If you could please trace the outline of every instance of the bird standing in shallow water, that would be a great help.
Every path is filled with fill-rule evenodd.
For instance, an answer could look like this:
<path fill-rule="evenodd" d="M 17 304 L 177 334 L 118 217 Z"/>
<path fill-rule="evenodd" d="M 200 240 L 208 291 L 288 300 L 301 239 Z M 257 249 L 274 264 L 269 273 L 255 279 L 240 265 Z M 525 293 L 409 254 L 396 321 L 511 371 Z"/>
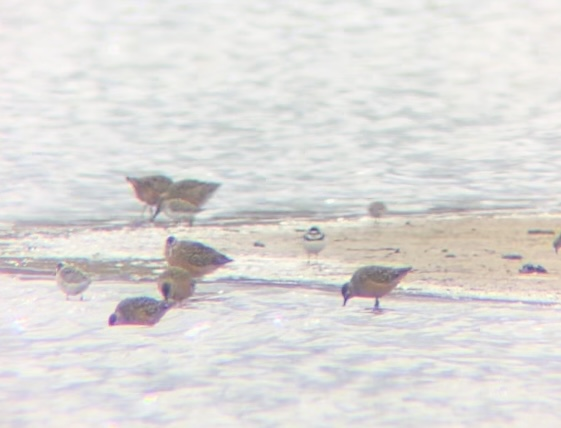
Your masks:
<path fill-rule="evenodd" d="M 122 325 L 153 325 L 157 323 L 174 304 L 166 301 L 161 301 L 148 297 L 133 297 L 122 300 L 117 306 L 113 314 L 111 314 L 108 320 L 109 326 Z"/>
<path fill-rule="evenodd" d="M 83 300 L 83 293 L 89 286 L 91 282 L 90 277 L 78 268 L 73 266 L 65 264 L 61 262 L 56 265 L 56 282 L 59 287 L 66 295 L 66 299 L 67 301 L 69 296 L 73 296 L 80 295 L 80 300 Z"/>
<path fill-rule="evenodd" d="M 195 214 L 201 211 L 201 208 L 194 205 L 188 201 L 183 199 L 176 198 L 174 199 L 167 199 L 162 202 L 162 208 L 165 214 L 172 219 L 178 221 L 182 221 L 186 220 L 188 222 L 189 226 L 193 225 Z"/>
<path fill-rule="evenodd" d="M 138 178 L 126 176 L 126 179 L 132 186 L 138 200 L 147 204 L 144 206 L 143 213 L 147 206 L 148 207 L 156 206 L 160 200 L 162 194 L 167 191 L 172 184 L 172 180 L 166 176 L 160 175 L 156 175 L 152 176 L 147 176 Z"/>
<path fill-rule="evenodd" d="M 190 179 L 175 182 L 161 195 L 151 220 L 154 221 L 163 208 L 163 203 L 167 200 L 180 199 L 188 202 L 197 208 L 201 208 L 221 185 L 218 183 L 206 182 Z"/>
<path fill-rule="evenodd" d="M 182 268 L 173 266 L 166 269 L 157 279 L 158 288 L 164 299 L 179 302 L 189 298 L 194 294 L 195 286 L 195 282 L 189 272 Z"/>
<path fill-rule="evenodd" d="M 342 286 L 342 294 L 344 299 L 343 306 L 345 306 L 347 301 L 353 297 L 366 297 L 375 298 L 375 304 L 373 310 L 379 309 L 379 299 L 390 292 L 412 268 L 409 266 L 401 266 L 397 267 L 381 265 L 373 265 L 359 268 L 353 275 L 350 281 Z"/>
<path fill-rule="evenodd" d="M 310 255 L 315 255 L 317 262 L 318 255 L 325 247 L 326 243 L 325 236 L 317 226 L 312 226 L 303 236 L 303 245 L 308 255 L 308 265 L 310 262 Z"/>
<path fill-rule="evenodd" d="M 171 266 L 180 267 L 190 272 L 194 278 L 198 278 L 213 272 L 224 265 L 233 261 L 232 259 L 217 251 L 210 247 L 198 242 L 192 241 L 180 241 L 171 235 L 166 241 L 164 254 L 167 262 Z"/>

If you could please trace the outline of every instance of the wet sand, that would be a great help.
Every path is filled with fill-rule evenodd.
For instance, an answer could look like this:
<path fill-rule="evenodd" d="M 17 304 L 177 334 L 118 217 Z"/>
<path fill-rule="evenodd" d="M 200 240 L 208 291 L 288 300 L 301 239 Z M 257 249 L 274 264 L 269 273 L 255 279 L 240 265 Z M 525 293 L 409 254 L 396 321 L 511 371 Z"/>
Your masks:
<path fill-rule="evenodd" d="M 294 219 L 272 223 L 206 224 L 189 227 L 161 222 L 154 224 L 102 226 L 48 227 L 19 225 L 4 228 L 0 241 L 0 246 L 4 249 L 0 263 L 0 271 L 13 274 L 26 273 L 49 276 L 58 259 L 74 261 L 91 272 L 96 280 L 128 280 L 151 281 L 165 266 L 162 252 L 165 239 L 172 234 L 181 239 L 199 240 L 234 258 L 235 262 L 211 275 L 206 281 L 230 280 L 300 284 L 314 286 L 338 286 L 347 280 L 357 267 L 374 263 L 396 263 L 412 265 L 413 269 L 397 288 L 399 292 L 473 298 L 501 298 L 528 301 L 559 302 L 561 295 L 558 279 L 561 273 L 561 262 L 552 245 L 561 224 L 561 215 L 532 215 L 463 214 L 459 215 L 391 216 L 376 221 L 369 217 L 323 221 L 304 219 Z M 308 264 L 301 242 L 301 236 L 310 225 L 317 225 L 325 232 L 328 242 L 325 250 Z M 526 263 L 539 264 L 548 270 L 547 274 L 520 274 L 519 269 Z M 519 254 L 523 259 L 515 260 L 502 258 L 506 254 Z"/>
<path fill-rule="evenodd" d="M 244 277 L 268 280 L 319 283 L 338 285 L 347 280 L 357 267 L 375 263 L 394 263 L 412 265 L 413 269 L 397 288 L 402 291 L 417 294 L 431 294 L 454 297 L 510 299 L 528 301 L 559 301 L 561 297 L 559 278 L 561 271 L 561 260 L 551 245 L 561 227 L 561 216 L 541 215 L 530 216 L 476 215 L 439 216 L 433 215 L 425 217 L 389 217 L 377 221 L 371 218 L 347 219 L 328 221 L 287 221 L 277 225 L 249 225 L 237 227 L 226 227 L 221 232 L 221 249 L 239 259 L 230 270 Z M 328 244 L 316 263 L 314 258 L 309 266 L 301 244 L 301 236 L 310 225 L 318 225 L 327 236 Z M 544 266 L 548 274 L 520 274 L 519 269 L 526 263 Z M 188 234 L 195 238 L 204 238 L 206 231 L 202 227 Z M 520 255 L 521 259 L 507 259 L 504 255 Z M 266 247 L 254 247 L 255 242 L 263 243 Z"/>
<path fill-rule="evenodd" d="M 552 243 L 561 228 L 561 216 L 541 215 L 529 216 L 477 215 L 461 215 L 457 216 L 399 217 L 383 219 L 377 223 L 372 219 L 366 218 L 350 221 L 316 222 L 328 236 L 329 243 L 326 249 L 320 256 L 320 262 L 333 270 L 352 272 L 356 267 L 378 262 L 406 263 L 415 269 L 404 279 L 400 288 L 414 290 L 471 297 L 500 297 L 527 300 L 558 301 L 561 297 L 559 279 L 561 272 L 561 260 L 554 250 Z M 298 236 L 289 239 L 282 230 L 252 234 L 252 238 L 273 243 L 262 252 L 270 257 L 283 257 L 287 254 L 302 257 L 294 248 Z M 544 266 L 548 274 L 519 274 L 520 267 L 528 263 Z M 504 258 L 508 255 L 520 255 L 521 259 Z"/>
<path fill-rule="evenodd" d="M 380 426 L 479 426 L 524 427 L 537 419 L 545 426 L 558 426 L 558 402 L 548 398 L 559 396 L 559 360 L 555 346 L 559 339 L 559 262 L 551 244 L 555 235 L 527 233 L 533 229 L 553 230 L 561 218 L 550 216 L 470 216 L 390 217 L 377 222 L 370 218 L 324 221 L 292 220 L 276 224 L 202 225 L 192 228 L 165 225 L 77 227 L 16 226 L 4 229 L 0 237 L 3 328 L 0 337 L 6 347 L 0 360 L 1 400 L 10 404 L 0 417 L 0 422 L 12 426 L 183 426 L 190 421 L 199 426 L 344 426 L 376 422 Z M 174 308 L 154 327 L 107 327 L 107 318 L 122 298 L 140 295 L 159 297 L 154 279 L 165 266 L 161 252 L 167 235 L 201 240 L 235 258 L 235 262 L 206 279 L 183 308 Z M 382 311 L 371 312 L 372 300 L 354 298 L 345 308 L 338 288 L 358 266 L 376 262 L 407 263 L 415 268 L 392 293 L 382 299 Z M 83 300 L 67 300 L 54 283 L 54 266 L 59 258 L 77 262 L 95 277 Z M 316 263 L 308 264 L 299 239 L 311 224 L 319 225 L 328 236 L 329 244 Z M 550 271 L 545 275 L 519 275 L 518 270 L 523 263 L 540 264 Z M 502 253 L 521 253 L 523 260 L 502 260 Z"/>

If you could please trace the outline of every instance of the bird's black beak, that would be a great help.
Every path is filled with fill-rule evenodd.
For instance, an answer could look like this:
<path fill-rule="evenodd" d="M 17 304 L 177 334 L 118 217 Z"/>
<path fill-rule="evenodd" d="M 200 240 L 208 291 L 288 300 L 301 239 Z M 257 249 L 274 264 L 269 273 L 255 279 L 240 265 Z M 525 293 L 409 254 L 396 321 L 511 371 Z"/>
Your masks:
<path fill-rule="evenodd" d="M 350 287 L 349 283 L 347 283 L 343 285 L 341 291 L 343 298 L 344 298 L 343 305 L 344 306 L 346 305 L 347 301 L 350 297 L 349 287 Z"/>
<path fill-rule="evenodd" d="M 165 300 L 168 300 L 171 292 L 171 285 L 167 282 L 162 285 L 162 294 Z"/>

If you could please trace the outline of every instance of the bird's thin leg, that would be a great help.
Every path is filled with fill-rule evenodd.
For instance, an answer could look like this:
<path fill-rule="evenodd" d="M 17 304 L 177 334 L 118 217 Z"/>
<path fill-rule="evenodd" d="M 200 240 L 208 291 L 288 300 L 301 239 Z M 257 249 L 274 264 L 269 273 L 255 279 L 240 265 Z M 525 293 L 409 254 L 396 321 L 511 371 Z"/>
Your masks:
<path fill-rule="evenodd" d="M 319 259 L 317 255 L 316 258 L 316 263 L 318 267 L 318 271 L 319 269 L 321 272 L 322 268 L 322 264 L 319 263 Z"/>
<path fill-rule="evenodd" d="M 157 205 L 151 216 L 150 221 L 154 221 L 157 216 L 160 212 L 162 208 L 162 202 L 160 201 Z"/>
<path fill-rule="evenodd" d="M 374 311 L 379 309 L 379 300 L 380 299 L 376 298 L 375 303 L 373 309 Z"/>

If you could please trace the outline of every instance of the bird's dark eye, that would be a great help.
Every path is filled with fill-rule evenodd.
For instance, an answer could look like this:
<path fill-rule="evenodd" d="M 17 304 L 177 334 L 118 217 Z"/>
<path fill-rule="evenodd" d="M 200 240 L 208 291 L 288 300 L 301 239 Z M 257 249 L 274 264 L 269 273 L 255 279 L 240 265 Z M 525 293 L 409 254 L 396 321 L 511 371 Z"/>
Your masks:
<path fill-rule="evenodd" d="M 168 245 L 172 245 L 176 242 L 176 238 L 173 236 L 169 236 L 166 241 Z"/>
<path fill-rule="evenodd" d="M 117 320 L 117 316 L 114 312 L 109 318 L 108 322 L 109 326 L 112 326 L 116 324 Z"/>

